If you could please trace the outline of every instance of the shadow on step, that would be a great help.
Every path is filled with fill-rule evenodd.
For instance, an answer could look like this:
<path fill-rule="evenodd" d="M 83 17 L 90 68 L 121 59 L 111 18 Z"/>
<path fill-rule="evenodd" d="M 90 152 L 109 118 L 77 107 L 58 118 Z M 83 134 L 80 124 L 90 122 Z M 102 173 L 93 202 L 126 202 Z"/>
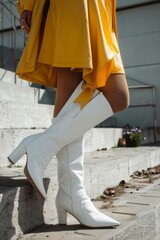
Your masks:
<path fill-rule="evenodd" d="M 5 185 L 2 185 L 3 180 L 7 180 L 9 179 L 2 177 L 4 178 L 0 177 L 0 221 L 0 239 L 2 239 L 6 240 L 10 239 L 14 236 L 16 231 L 12 221 L 12 217 L 14 209 L 14 200 L 17 193 L 17 190 L 12 191 L 12 189 L 10 186 L 10 192 L 7 191 Z"/>
<path fill-rule="evenodd" d="M 52 232 L 56 232 L 71 231 L 75 231 L 83 229 L 88 229 L 88 228 L 80 224 L 76 224 L 64 225 L 54 224 L 56 225 L 48 224 L 44 224 L 39 227 L 33 230 L 32 233 L 36 233 L 49 232 L 47 233 Z"/>
<path fill-rule="evenodd" d="M 44 200 L 41 199 L 38 194 L 34 191 L 32 187 L 24 177 L 20 179 L 15 179 L 15 176 L 8 176 L 10 177 L 4 176 L 0 176 L 0 219 L 3 219 L 0 222 L 0 239 L 7 240 L 12 238 L 16 233 L 22 234 L 31 230 L 43 224 L 44 224 L 44 218 L 43 214 Z M 46 189 L 48 190 L 49 183 L 50 179 L 44 179 L 44 184 Z"/>
<path fill-rule="evenodd" d="M 31 232 L 27 232 L 30 233 L 45 233 L 45 232 L 49 234 L 49 233 L 56 232 L 70 232 L 68 231 L 78 232 L 80 230 L 91 230 L 93 231 L 98 229 L 96 227 L 95 229 L 93 228 L 87 227 L 80 224 L 74 224 L 64 225 L 54 224 L 56 225 L 48 224 L 44 224 L 39 227 L 35 229 Z M 112 229 L 115 227 L 107 227 L 107 229 Z M 101 229 L 106 229 L 106 227 L 102 228 L 98 228 Z M 84 233 L 85 235 L 85 232 Z"/>

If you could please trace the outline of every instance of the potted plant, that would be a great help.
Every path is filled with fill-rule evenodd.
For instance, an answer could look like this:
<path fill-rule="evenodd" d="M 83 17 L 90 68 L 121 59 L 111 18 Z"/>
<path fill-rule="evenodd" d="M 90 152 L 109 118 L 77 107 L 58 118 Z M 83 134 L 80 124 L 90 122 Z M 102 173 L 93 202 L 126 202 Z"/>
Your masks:
<path fill-rule="evenodd" d="M 140 145 L 143 139 L 142 134 L 142 132 L 140 128 L 134 127 L 130 129 L 126 129 L 123 134 L 124 139 L 125 137 L 126 142 L 126 146 L 129 147 L 136 147 Z"/>

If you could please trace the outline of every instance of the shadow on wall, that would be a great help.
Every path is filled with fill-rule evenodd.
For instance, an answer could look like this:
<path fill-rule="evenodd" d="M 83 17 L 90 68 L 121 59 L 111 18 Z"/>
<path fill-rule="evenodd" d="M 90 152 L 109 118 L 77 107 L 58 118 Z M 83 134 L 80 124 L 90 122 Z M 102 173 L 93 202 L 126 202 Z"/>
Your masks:
<path fill-rule="evenodd" d="M 30 87 L 36 88 L 39 89 L 43 89 L 46 91 L 42 94 L 44 95 L 40 95 L 39 93 L 39 103 L 42 104 L 54 105 L 55 102 L 56 92 L 53 88 L 41 85 L 35 83 L 31 83 Z"/>
<path fill-rule="evenodd" d="M 13 71 L 14 72 L 16 68 L 18 62 L 18 58 L 19 60 L 22 52 L 22 50 L 18 49 L 16 49 L 16 52 L 14 49 L 2 46 L 0 46 L 0 67 L 10 71 Z"/>
<path fill-rule="evenodd" d="M 22 51 L 21 49 L 16 49 L 16 53 L 14 50 L 15 49 L 7 48 L 9 47 L 0 46 L 0 68 L 3 68 L 9 71 L 15 72 L 16 70 L 17 65 L 21 55 Z M 53 105 L 55 101 L 55 92 L 53 88 L 44 86 L 39 84 L 31 83 L 30 86 L 31 87 L 39 89 L 43 89 L 46 91 L 43 93 L 44 94 L 39 96 L 39 102 L 40 104 L 44 104 Z"/>

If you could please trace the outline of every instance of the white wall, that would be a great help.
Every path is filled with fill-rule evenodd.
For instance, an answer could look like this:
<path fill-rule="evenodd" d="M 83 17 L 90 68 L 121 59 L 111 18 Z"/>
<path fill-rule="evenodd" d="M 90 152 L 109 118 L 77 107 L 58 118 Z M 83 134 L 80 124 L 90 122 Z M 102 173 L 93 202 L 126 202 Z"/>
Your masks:
<path fill-rule="evenodd" d="M 157 121 L 159 127 L 160 125 L 160 3 L 153 4 L 117 11 L 118 19 L 119 43 L 129 85 L 142 85 L 147 84 L 156 86 L 157 101 L 156 99 Z M 131 108 L 121 113 L 116 114 L 118 126 L 123 126 L 128 123 L 133 126 L 139 126 L 148 127 L 153 126 L 153 109 L 150 107 L 146 108 L 142 108 L 136 109 Z M 133 89 L 131 92 L 131 104 L 139 104 L 152 103 L 152 98 L 151 94 L 144 90 L 141 91 L 137 90 L 133 92 Z M 118 0 L 118 4 L 120 7 L 124 6 L 129 2 L 138 2 L 136 1 L 126 1 Z M 152 1 L 137 1 L 140 2 L 154 2 Z"/>

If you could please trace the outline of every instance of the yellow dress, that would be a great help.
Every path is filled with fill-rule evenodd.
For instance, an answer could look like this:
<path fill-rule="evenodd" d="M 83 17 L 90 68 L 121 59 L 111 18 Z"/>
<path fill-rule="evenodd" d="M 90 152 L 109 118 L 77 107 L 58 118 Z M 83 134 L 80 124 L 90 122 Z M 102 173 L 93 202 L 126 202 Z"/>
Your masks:
<path fill-rule="evenodd" d="M 47 16 L 42 40 L 40 49 L 38 46 L 38 42 L 42 16 L 43 12 L 43 8 L 45 0 L 19 0 L 17 5 L 20 12 L 26 9 L 33 11 L 31 29 L 26 46 L 23 53 L 17 69 L 17 73 L 20 77 L 29 81 L 38 83 L 56 88 L 57 83 L 56 74 L 57 67 L 65 67 L 70 68 L 74 71 L 82 71 L 83 77 L 86 83 L 82 93 L 75 101 L 81 104 L 81 108 L 90 100 L 95 89 L 104 86 L 108 78 L 111 73 L 124 73 L 124 70 L 118 46 L 116 24 L 116 0 L 50 0 L 50 5 Z"/>

